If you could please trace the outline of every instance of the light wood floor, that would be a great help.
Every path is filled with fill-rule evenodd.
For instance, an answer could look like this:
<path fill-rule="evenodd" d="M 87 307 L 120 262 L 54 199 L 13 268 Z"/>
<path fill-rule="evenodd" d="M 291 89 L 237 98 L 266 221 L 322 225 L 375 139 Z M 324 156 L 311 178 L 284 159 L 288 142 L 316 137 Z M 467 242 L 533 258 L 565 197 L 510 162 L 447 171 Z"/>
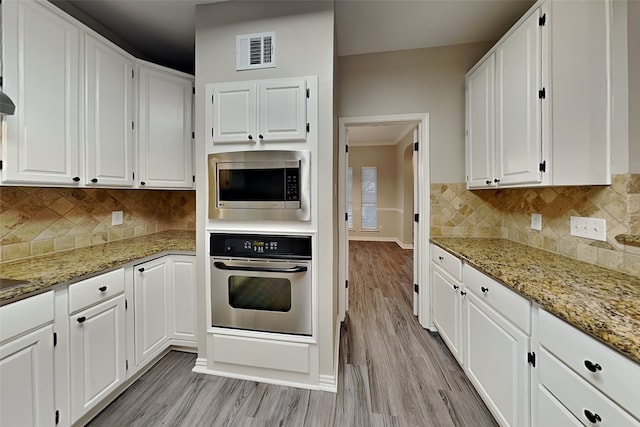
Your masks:
<path fill-rule="evenodd" d="M 341 333 L 338 393 L 312 391 L 191 373 L 196 355 L 172 351 L 92 421 L 91 426 L 336 426 L 496 426 L 495 421 L 438 335 L 424 330 L 412 314 L 412 251 L 400 249 L 395 243 L 369 242 L 350 242 L 350 303 L 348 319 L 342 327 Z"/>

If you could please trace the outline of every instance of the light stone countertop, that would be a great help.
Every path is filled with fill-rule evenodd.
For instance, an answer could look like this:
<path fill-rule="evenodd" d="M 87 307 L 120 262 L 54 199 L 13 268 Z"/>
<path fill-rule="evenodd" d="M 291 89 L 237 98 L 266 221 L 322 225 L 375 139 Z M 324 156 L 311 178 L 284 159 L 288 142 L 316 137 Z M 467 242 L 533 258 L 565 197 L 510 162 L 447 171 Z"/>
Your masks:
<path fill-rule="evenodd" d="M 164 231 L 157 233 L 76 249 L 19 260 L 0 263 L 0 277 L 7 279 L 14 279 L 26 281 L 27 283 L 0 290 L 0 305 L 7 304 L 48 290 L 59 284 L 70 283 L 138 261 L 151 256 L 167 254 L 195 254 L 195 231 Z"/>
<path fill-rule="evenodd" d="M 537 303 L 544 309 L 573 325 L 640 364 L 640 277 L 629 275 L 503 239 L 463 238 L 432 238 L 431 242 L 447 251 L 523 296 Z"/>

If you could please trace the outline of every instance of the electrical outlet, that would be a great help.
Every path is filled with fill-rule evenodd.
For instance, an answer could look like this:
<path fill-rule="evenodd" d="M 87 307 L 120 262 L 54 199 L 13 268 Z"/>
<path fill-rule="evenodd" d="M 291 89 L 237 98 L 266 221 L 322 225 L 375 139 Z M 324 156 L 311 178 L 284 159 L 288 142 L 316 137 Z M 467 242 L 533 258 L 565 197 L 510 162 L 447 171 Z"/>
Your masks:
<path fill-rule="evenodd" d="M 539 231 L 541 231 L 542 227 L 542 215 L 537 213 L 532 213 L 531 216 L 531 229 Z"/>
<path fill-rule="evenodd" d="M 599 218 L 577 217 L 572 216 L 570 219 L 570 234 L 574 236 L 586 238 L 595 240 L 606 241 L 606 220 Z"/>
<path fill-rule="evenodd" d="M 123 211 L 112 211 L 112 226 L 121 225 L 123 224 Z"/>

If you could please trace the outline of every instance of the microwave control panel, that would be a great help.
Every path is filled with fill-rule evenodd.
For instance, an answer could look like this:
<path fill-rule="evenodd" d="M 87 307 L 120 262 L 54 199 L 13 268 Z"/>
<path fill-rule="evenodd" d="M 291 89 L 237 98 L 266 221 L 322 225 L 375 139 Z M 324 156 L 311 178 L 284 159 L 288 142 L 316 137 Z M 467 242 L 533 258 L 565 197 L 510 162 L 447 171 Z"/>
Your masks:
<path fill-rule="evenodd" d="M 299 168 L 286 168 L 285 171 L 286 178 L 285 185 L 285 199 L 288 201 L 300 201 L 299 186 Z"/>

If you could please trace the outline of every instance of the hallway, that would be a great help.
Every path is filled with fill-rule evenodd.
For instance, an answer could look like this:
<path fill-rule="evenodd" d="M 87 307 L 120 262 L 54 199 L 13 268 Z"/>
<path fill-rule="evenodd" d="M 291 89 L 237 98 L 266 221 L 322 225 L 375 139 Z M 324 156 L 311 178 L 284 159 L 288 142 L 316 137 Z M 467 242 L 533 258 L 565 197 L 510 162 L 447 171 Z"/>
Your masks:
<path fill-rule="evenodd" d="M 349 315 L 341 331 L 338 394 L 264 384 L 191 373 L 196 355 L 172 351 L 91 422 L 91 426 L 125 425 L 130 426 L 329 426 L 496 426 L 494 420 L 439 337 L 423 329 L 412 314 L 412 251 L 400 249 L 395 243 L 351 241 L 350 246 L 350 300 Z"/>

